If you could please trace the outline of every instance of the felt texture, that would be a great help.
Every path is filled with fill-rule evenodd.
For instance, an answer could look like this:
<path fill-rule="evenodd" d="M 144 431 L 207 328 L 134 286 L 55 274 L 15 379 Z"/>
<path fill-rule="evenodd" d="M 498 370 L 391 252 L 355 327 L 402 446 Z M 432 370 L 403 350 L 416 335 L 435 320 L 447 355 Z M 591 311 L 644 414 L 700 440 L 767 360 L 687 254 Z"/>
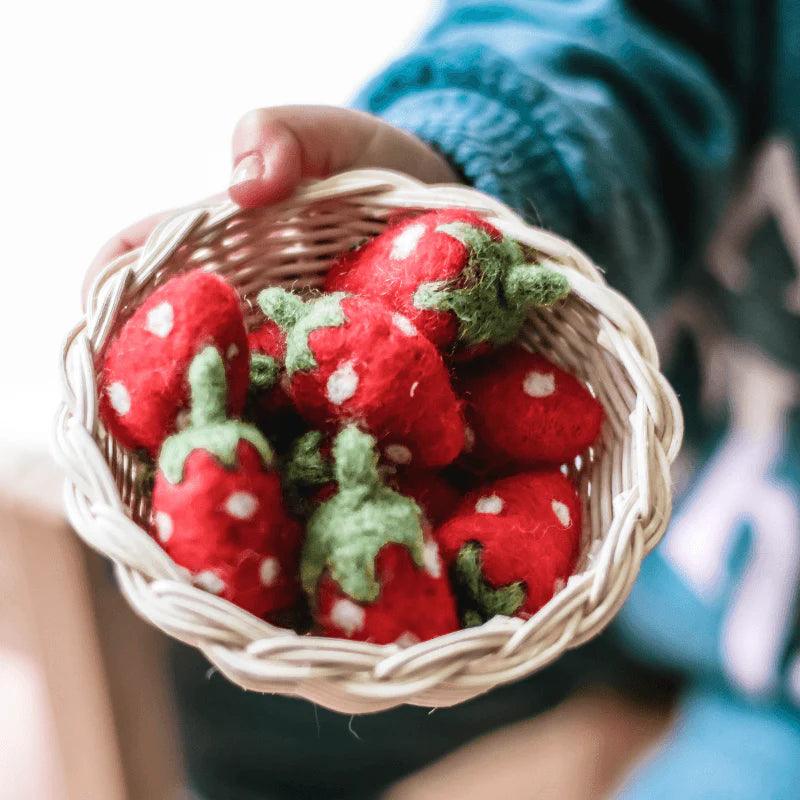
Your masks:
<path fill-rule="evenodd" d="M 557 523 L 565 528 L 572 529 L 579 535 L 582 528 L 581 506 L 579 494 L 572 482 L 558 470 L 545 469 L 520 473 L 493 481 L 470 491 L 460 499 L 454 513 L 460 515 L 469 515 L 488 505 L 492 513 L 501 517 L 526 514 L 550 523 Z M 492 504 L 491 500 L 500 501 Z"/>
<path fill-rule="evenodd" d="M 470 354 L 476 346 L 487 343 L 500 344 L 509 342 L 516 336 L 528 310 L 537 305 L 548 305 L 568 294 L 568 285 L 563 277 L 543 266 L 526 264 L 522 248 L 474 213 L 458 209 L 445 209 L 412 217 L 392 226 L 357 250 L 346 253 L 333 265 L 326 278 L 327 291 L 345 291 L 379 300 L 406 317 L 441 350 L 450 352 L 456 344 Z"/>
<path fill-rule="evenodd" d="M 196 450 L 202 449 L 211 454 L 223 465 L 230 468 L 236 466 L 237 449 L 240 441 L 248 441 L 259 455 L 265 468 L 272 465 L 273 453 L 269 443 L 257 428 L 245 422 L 227 418 L 226 413 L 227 386 L 224 362 L 216 347 L 208 346 L 194 357 L 188 371 L 191 401 L 190 427 L 171 436 L 164 442 L 159 455 L 159 470 L 170 483 L 179 483 L 182 479 L 187 458 Z"/>
<path fill-rule="evenodd" d="M 292 606 L 298 597 L 297 571 L 302 529 L 285 511 L 279 474 L 272 467 L 272 453 L 269 443 L 252 425 L 226 417 L 227 385 L 223 358 L 217 349 L 209 345 L 193 359 L 188 371 L 191 394 L 190 427 L 168 438 L 162 448 L 153 492 L 152 513 L 154 534 L 174 561 L 191 572 L 196 584 L 262 617 Z"/>
<path fill-rule="evenodd" d="M 286 347 L 285 338 L 282 331 L 277 324 L 270 320 L 266 320 L 254 330 L 248 333 L 248 343 L 250 351 L 250 389 L 252 398 L 261 413 L 267 414 L 289 407 L 291 403 L 281 384 Z"/>
<path fill-rule="evenodd" d="M 399 469 L 396 474 L 387 477 L 387 483 L 400 493 L 414 500 L 423 512 L 425 522 L 437 526 L 453 513 L 461 498 L 459 492 L 449 482 L 445 477 L 431 470 L 411 469 Z"/>
<path fill-rule="evenodd" d="M 526 598 L 526 589 L 523 581 L 515 581 L 504 586 L 494 587 L 489 584 L 483 574 L 482 555 L 482 545 L 476 542 L 468 542 L 459 549 L 453 567 L 457 578 L 457 582 L 470 601 L 462 614 L 465 625 L 470 626 L 478 624 L 497 615 L 513 616 L 520 610 Z"/>
<path fill-rule="evenodd" d="M 111 341 L 102 357 L 99 369 L 99 414 L 105 426 L 120 443 L 129 448 L 146 450 L 154 458 L 162 442 L 175 431 L 179 413 L 188 406 L 189 391 L 186 375 L 191 359 L 207 345 L 215 345 L 225 356 L 227 379 L 230 389 L 228 396 L 228 411 L 235 416 L 242 412 L 247 394 L 249 358 L 246 334 L 238 295 L 222 278 L 199 269 L 171 279 L 146 299 Z"/>
<path fill-rule="evenodd" d="M 264 312 L 287 330 L 286 370 L 289 378 L 288 392 L 297 409 L 312 426 L 331 433 L 348 422 L 356 422 L 379 440 L 382 452 L 390 459 L 420 467 L 438 467 L 451 463 L 464 447 L 464 426 L 461 406 L 451 386 L 449 374 L 441 356 L 430 342 L 383 305 L 371 300 L 342 294 L 326 295 L 304 303 L 286 291 L 272 288 L 261 293 L 258 299 Z"/>
<path fill-rule="evenodd" d="M 576 379 L 541 356 L 515 345 L 459 368 L 456 384 L 465 403 L 465 413 L 468 425 L 475 435 L 475 445 L 466 462 L 478 472 L 528 468 L 543 464 L 561 464 L 573 459 L 595 441 L 599 434 L 603 418 L 603 407 Z"/>
<path fill-rule="evenodd" d="M 378 552 L 389 543 L 399 544 L 406 548 L 417 566 L 424 566 L 423 532 L 420 509 L 414 501 L 387 487 L 380 477 L 374 438 L 349 425 L 336 436 L 333 445 L 334 473 L 337 489 L 335 494 L 316 508 L 308 523 L 301 561 L 300 575 L 302 586 L 311 599 L 314 595 L 318 582 L 326 570 L 346 594 L 356 600 L 371 602 L 381 593 L 375 563 Z"/>
<path fill-rule="evenodd" d="M 318 505 L 331 497 L 337 490 L 334 472 L 330 438 L 319 431 L 311 430 L 299 437 L 292 445 L 283 463 L 284 482 L 293 504 L 300 515 L 307 515 Z M 378 471 L 389 487 L 415 501 L 422 511 L 423 527 L 435 526 L 451 515 L 461 499 L 461 495 L 445 477 L 431 470 L 411 468 L 399 468 L 384 461 L 379 463 Z"/>
<path fill-rule="evenodd" d="M 264 469 L 260 455 L 250 443 L 242 440 L 237 447 L 235 468 L 226 467 L 204 449 L 195 449 L 187 459 L 182 482 L 174 484 L 161 472 L 157 473 L 153 496 L 153 533 L 173 560 L 196 576 L 210 572 L 222 581 L 222 589 L 215 593 L 260 617 L 293 606 L 298 598 L 297 567 L 302 534 L 300 526 L 284 510 L 278 472 Z M 278 566 L 277 575 L 265 584 L 258 570 L 266 559 L 274 559 Z"/>
<path fill-rule="evenodd" d="M 426 566 L 420 570 L 407 549 L 401 545 L 389 544 L 382 548 L 376 558 L 376 573 L 380 586 L 380 594 L 373 603 L 359 603 L 355 609 L 347 605 L 353 602 L 330 576 L 325 576 L 319 585 L 316 601 L 316 621 L 323 635 L 387 644 L 398 641 L 402 644 L 412 644 L 452 632 L 459 627 L 455 601 L 440 560 L 435 542 L 426 541 L 426 551 L 429 555 Z M 337 604 L 346 603 L 344 615 Z"/>
<path fill-rule="evenodd" d="M 520 474 L 487 484 L 466 496 L 457 513 L 436 530 L 436 538 L 449 568 L 465 624 L 484 621 L 516 604 L 515 615 L 525 617 L 533 614 L 552 597 L 558 582 L 566 579 L 572 573 L 579 553 L 581 530 L 580 507 L 577 495 L 567 479 L 556 472 Z M 519 604 L 519 587 L 524 588 L 524 600 Z"/>

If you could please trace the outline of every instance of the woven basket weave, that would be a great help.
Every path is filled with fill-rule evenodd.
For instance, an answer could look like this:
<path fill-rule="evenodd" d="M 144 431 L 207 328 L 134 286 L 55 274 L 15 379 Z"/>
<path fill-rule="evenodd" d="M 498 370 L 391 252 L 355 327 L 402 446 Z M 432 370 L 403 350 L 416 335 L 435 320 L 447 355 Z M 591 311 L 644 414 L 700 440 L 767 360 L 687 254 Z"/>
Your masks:
<path fill-rule="evenodd" d="M 67 336 L 63 351 L 64 400 L 56 418 L 55 450 L 66 472 L 65 499 L 69 519 L 83 541 L 113 561 L 120 588 L 138 614 L 171 636 L 198 647 L 227 678 L 247 689 L 300 696 L 345 713 L 372 712 L 405 703 L 446 707 L 536 671 L 605 628 L 627 596 L 644 557 L 662 537 L 671 511 L 670 466 L 681 444 L 682 420 L 677 400 L 661 373 L 650 331 L 634 308 L 606 284 L 594 264 L 571 244 L 543 230 L 531 227 L 498 201 L 462 186 L 427 186 L 395 173 L 358 170 L 308 185 L 280 205 L 245 212 L 230 203 L 182 211 L 157 227 L 142 248 L 115 259 L 94 284 L 83 321 Z M 600 442 L 572 467 L 585 508 L 582 553 L 577 572 L 546 606 L 530 619 L 497 617 L 483 625 L 404 648 L 301 635 L 271 625 L 192 585 L 145 530 L 150 508 L 136 477 L 142 466 L 110 437 L 98 422 L 94 356 L 145 297 L 174 273 L 197 267 L 221 273 L 243 294 L 255 320 L 254 296 L 266 285 L 318 287 L 331 260 L 346 248 L 378 233 L 396 212 L 461 206 L 476 211 L 567 276 L 573 292 L 563 305 L 533 313 L 520 338 L 589 384 L 608 412 Z"/>

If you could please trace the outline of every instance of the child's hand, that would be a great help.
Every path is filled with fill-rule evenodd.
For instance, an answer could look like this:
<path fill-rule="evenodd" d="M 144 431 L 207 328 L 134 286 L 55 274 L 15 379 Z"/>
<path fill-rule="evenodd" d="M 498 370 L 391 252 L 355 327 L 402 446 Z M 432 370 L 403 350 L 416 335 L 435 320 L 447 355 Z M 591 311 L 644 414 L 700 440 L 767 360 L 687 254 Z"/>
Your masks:
<path fill-rule="evenodd" d="M 284 106 L 255 110 L 247 113 L 236 126 L 233 137 L 233 173 L 228 191 L 232 200 L 244 207 L 254 207 L 276 202 L 291 194 L 302 179 L 323 177 L 351 168 L 380 167 L 404 172 L 426 182 L 453 182 L 458 178 L 445 159 L 416 137 L 364 112 L 325 106 Z M 147 218 L 120 232 L 103 246 L 95 258 L 84 280 L 84 297 L 97 274 L 114 258 L 141 245 L 158 222 L 170 213 L 165 212 Z"/>

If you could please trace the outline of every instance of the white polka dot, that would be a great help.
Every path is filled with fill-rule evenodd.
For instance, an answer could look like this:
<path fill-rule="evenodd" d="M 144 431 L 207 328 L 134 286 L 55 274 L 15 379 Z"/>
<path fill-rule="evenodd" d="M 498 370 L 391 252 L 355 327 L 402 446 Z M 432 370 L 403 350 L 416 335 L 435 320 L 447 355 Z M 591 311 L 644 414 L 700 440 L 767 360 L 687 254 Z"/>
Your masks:
<path fill-rule="evenodd" d="M 210 570 L 204 570 L 194 575 L 194 583 L 199 587 L 213 594 L 218 595 L 224 591 L 225 587 L 225 583 L 217 574 Z"/>
<path fill-rule="evenodd" d="M 224 506 L 226 512 L 232 517 L 243 520 L 250 519 L 254 514 L 258 507 L 258 501 L 255 496 L 247 492 L 233 492 L 227 499 Z"/>
<path fill-rule="evenodd" d="M 335 371 L 329 376 L 326 387 L 326 394 L 329 401 L 334 405 L 340 405 L 353 396 L 358 388 L 359 380 L 352 361 L 348 361 L 339 365 Z"/>
<path fill-rule="evenodd" d="M 229 345 L 229 346 L 226 352 L 226 359 L 231 360 L 235 358 L 239 354 L 239 350 L 238 346 L 234 343 Z"/>
<path fill-rule="evenodd" d="M 423 551 L 423 561 L 425 570 L 432 578 L 440 578 L 442 569 L 439 549 L 436 541 L 432 539 L 425 540 Z"/>
<path fill-rule="evenodd" d="M 280 573 L 280 563 L 275 557 L 267 557 L 261 563 L 259 569 L 259 579 L 263 586 L 268 587 L 272 586 Z"/>
<path fill-rule="evenodd" d="M 404 315 L 397 313 L 392 313 L 392 321 L 395 327 L 408 337 L 415 336 L 418 332 L 416 326 Z"/>
<path fill-rule="evenodd" d="M 160 511 L 155 514 L 154 520 L 159 540 L 163 543 L 166 543 L 172 535 L 174 528 L 173 521 L 170 515 L 162 511 Z"/>
<path fill-rule="evenodd" d="M 111 406 L 119 416 L 124 416 L 130 411 L 131 405 L 131 400 L 127 388 L 120 382 L 114 382 L 107 387 L 107 392 Z"/>
<path fill-rule="evenodd" d="M 177 431 L 185 430 L 191 423 L 191 413 L 189 409 L 182 409 L 177 413 L 175 425 Z"/>
<path fill-rule="evenodd" d="M 332 623 L 342 630 L 345 634 L 350 635 L 362 629 L 365 622 L 365 612 L 363 608 L 350 600 L 346 599 L 339 599 L 334 604 L 330 613 L 330 619 Z"/>
<path fill-rule="evenodd" d="M 504 501 L 496 494 L 491 494 L 493 495 L 481 497 L 475 504 L 475 512 L 484 514 L 497 515 L 501 513 L 504 507 Z"/>
<path fill-rule="evenodd" d="M 162 302 L 148 312 L 145 327 L 146 330 L 161 338 L 167 337 L 173 328 L 174 320 L 174 311 L 172 305 L 168 302 Z"/>
<path fill-rule="evenodd" d="M 403 465 L 408 464 L 412 461 L 412 451 L 407 447 L 400 444 L 389 444 L 384 449 L 384 453 L 387 459 L 388 459 L 394 463 Z"/>
<path fill-rule="evenodd" d="M 555 376 L 551 373 L 542 373 L 535 371 L 531 371 L 525 377 L 523 384 L 523 391 L 528 395 L 532 397 L 545 397 L 551 395 L 555 390 Z"/>
<path fill-rule="evenodd" d="M 467 425 L 464 430 L 464 453 L 470 453 L 474 449 L 475 443 L 475 434 L 472 428 Z"/>
<path fill-rule="evenodd" d="M 413 398 L 419 385 L 419 381 L 414 381 L 410 388 L 409 396 Z"/>
<path fill-rule="evenodd" d="M 554 499 L 551 503 L 551 507 L 556 517 L 563 527 L 570 527 L 571 523 L 571 517 L 569 509 L 567 505 Z"/>
<path fill-rule="evenodd" d="M 394 238 L 390 255 L 393 260 L 401 260 L 407 258 L 416 248 L 419 242 L 426 232 L 425 224 L 419 223 L 408 227 Z"/>
<path fill-rule="evenodd" d="M 418 644 L 421 640 L 417 635 L 409 631 L 404 631 L 395 641 L 395 643 L 402 648 L 406 648 Z"/>

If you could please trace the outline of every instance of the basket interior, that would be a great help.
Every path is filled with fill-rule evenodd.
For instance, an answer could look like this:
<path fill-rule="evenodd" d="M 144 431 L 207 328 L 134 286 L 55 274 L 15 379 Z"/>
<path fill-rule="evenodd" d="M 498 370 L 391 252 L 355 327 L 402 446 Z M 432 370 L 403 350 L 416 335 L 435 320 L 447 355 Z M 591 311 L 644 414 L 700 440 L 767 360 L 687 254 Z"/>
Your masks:
<path fill-rule="evenodd" d="M 245 300 L 248 326 L 262 318 L 255 304 L 256 294 L 268 284 L 312 290 L 320 285 L 328 266 L 339 254 L 379 233 L 393 219 L 429 209 L 418 207 L 395 207 L 357 196 L 318 202 L 299 209 L 267 209 L 240 211 L 211 226 L 200 226 L 148 279 L 138 284 L 130 281 L 104 341 L 108 341 L 147 295 L 174 274 L 197 268 L 218 272 L 234 285 Z M 605 406 L 606 419 L 599 443 L 563 469 L 576 480 L 584 507 L 581 555 L 576 575 L 588 568 L 600 549 L 602 535 L 607 531 L 614 512 L 614 499 L 632 486 L 635 478 L 629 456 L 631 429 L 628 419 L 636 404 L 636 392 L 618 359 L 598 343 L 600 320 L 596 310 L 573 294 L 557 307 L 532 313 L 520 337 L 524 344 L 549 358 L 583 381 Z M 129 508 L 134 521 L 146 529 L 150 513 L 147 480 L 151 467 L 121 446 L 98 424 L 96 436 L 116 481 L 123 502 Z M 552 254 L 541 254 L 520 236 L 515 236 L 534 258 L 543 255 L 552 261 Z M 487 218 L 502 229 L 504 221 L 488 214 Z M 600 481 L 604 491 L 593 489 Z"/>

